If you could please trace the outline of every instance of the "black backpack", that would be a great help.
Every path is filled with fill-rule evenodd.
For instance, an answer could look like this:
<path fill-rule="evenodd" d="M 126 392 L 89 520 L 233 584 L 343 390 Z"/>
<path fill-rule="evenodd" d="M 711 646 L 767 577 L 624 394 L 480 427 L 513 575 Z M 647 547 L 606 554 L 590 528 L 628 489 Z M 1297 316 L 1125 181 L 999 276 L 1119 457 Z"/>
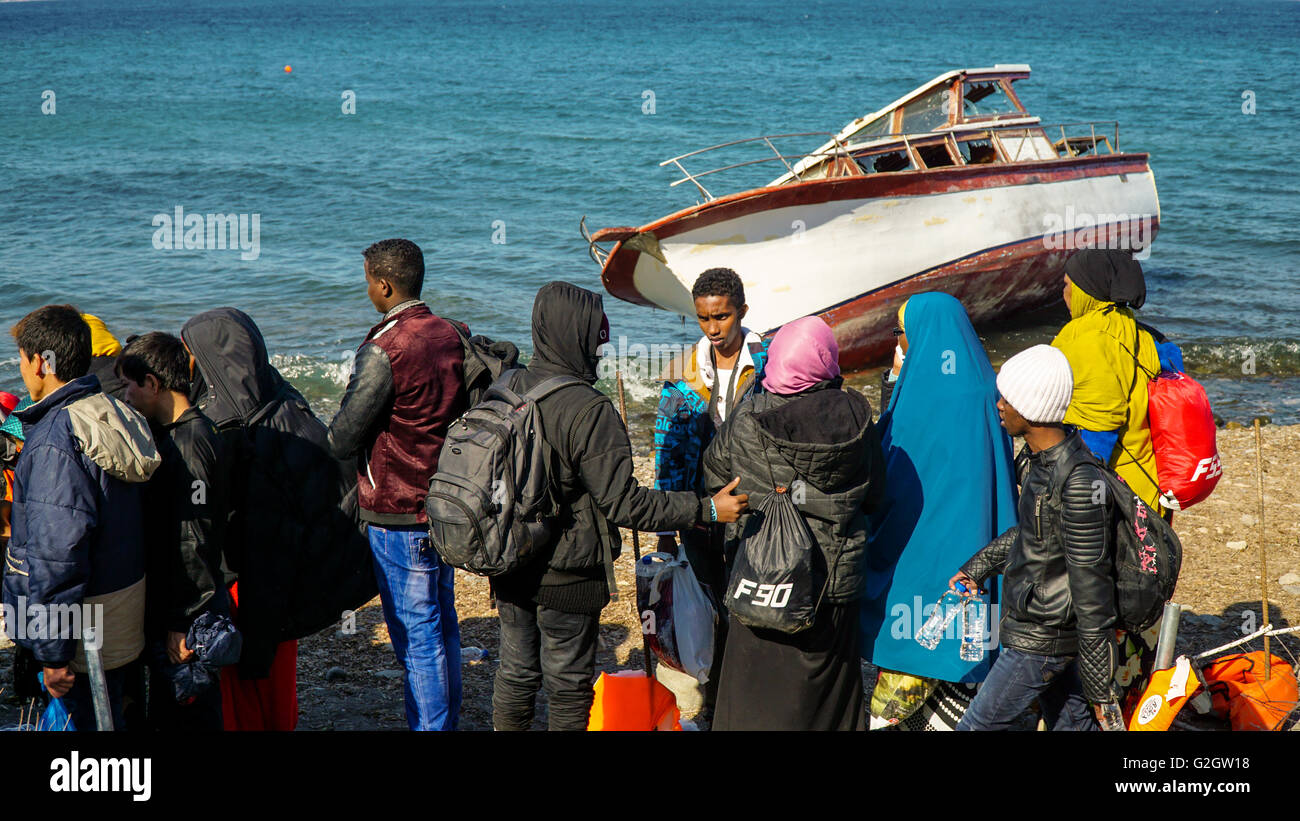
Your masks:
<path fill-rule="evenodd" d="M 1172 598 L 1182 564 L 1182 545 L 1170 524 L 1154 511 L 1117 475 L 1108 469 L 1103 470 L 1112 509 L 1117 514 L 1114 519 L 1116 584 L 1116 605 L 1121 626 L 1130 633 L 1141 633 L 1157 622 L 1161 617 L 1165 603 Z"/>
<path fill-rule="evenodd" d="M 496 341 L 481 335 L 470 335 L 468 326 L 458 321 L 448 319 L 461 340 L 464 358 L 464 370 L 463 381 L 468 399 L 467 407 L 473 407 L 482 401 L 489 387 L 506 372 L 518 367 L 519 351 L 515 345 L 507 341 Z"/>
<path fill-rule="evenodd" d="M 482 399 L 450 426 L 439 457 L 438 470 L 431 479 L 425 505 L 431 541 L 445 562 L 479 575 L 494 576 L 509 573 L 529 563 L 553 538 L 553 518 L 558 510 L 552 475 L 556 456 L 543 437 L 543 420 L 536 403 L 566 386 L 586 383 L 572 376 L 552 376 L 521 395 L 509 388 L 509 373 L 489 386 Z"/>
<path fill-rule="evenodd" d="M 1182 545 L 1170 524 L 1154 511 L 1114 472 L 1090 455 L 1106 483 L 1105 494 L 1112 516 L 1117 617 L 1121 628 L 1136 636 L 1160 620 L 1165 604 L 1172 598 L 1182 564 Z M 1061 505 L 1062 483 L 1052 491 L 1057 510 Z"/>

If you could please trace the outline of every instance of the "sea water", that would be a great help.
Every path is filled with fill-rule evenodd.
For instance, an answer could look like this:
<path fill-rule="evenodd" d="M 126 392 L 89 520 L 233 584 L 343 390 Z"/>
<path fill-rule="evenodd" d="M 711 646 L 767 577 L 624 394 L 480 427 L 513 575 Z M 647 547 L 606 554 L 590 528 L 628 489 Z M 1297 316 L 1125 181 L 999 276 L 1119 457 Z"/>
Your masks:
<path fill-rule="evenodd" d="M 1148 152 L 1161 199 L 1161 230 L 1145 267 L 1150 291 L 1143 317 L 1183 345 L 1189 370 L 1204 382 L 1217 412 L 1240 421 L 1264 413 L 1278 422 L 1300 422 L 1300 235 L 1296 230 L 1300 109 L 1287 68 L 1300 65 L 1300 2 L 1159 0 L 1141 5 L 1105 1 L 1060 12 L 1029 0 L 801 3 L 704 1 L 655 6 L 626 2 L 324 2 L 236 0 L 187 4 L 146 0 L 51 0 L 0 5 L 0 324 L 9 325 L 42 303 L 70 302 L 103 318 L 119 337 L 159 329 L 177 332 L 187 317 L 230 304 L 247 311 L 263 329 L 276 364 L 327 418 L 338 405 L 355 347 L 378 317 L 366 299 L 360 252 L 376 239 L 404 235 L 424 247 L 427 269 L 424 295 L 435 311 L 530 350 L 530 306 L 538 286 L 557 279 L 602 290 L 577 226 L 642 225 L 696 201 L 658 162 L 698 147 L 768 133 L 835 131 L 948 69 L 1027 62 L 1034 73 L 1015 88 L 1042 121 L 1119 120 L 1122 149 Z M 689 344 L 699 335 L 693 321 L 605 297 L 614 336 L 648 344 Z M 1029 344 L 1050 340 L 1066 317 L 1059 309 L 982 332 L 995 364 Z M 176 215 L 234 215 L 239 230 L 225 249 L 208 242 L 207 230 L 176 242 Z M 644 425 L 657 395 L 653 377 L 629 378 L 630 411 Z M 14 348 L 0 340 L 0 389 L 20 389 Z"/>

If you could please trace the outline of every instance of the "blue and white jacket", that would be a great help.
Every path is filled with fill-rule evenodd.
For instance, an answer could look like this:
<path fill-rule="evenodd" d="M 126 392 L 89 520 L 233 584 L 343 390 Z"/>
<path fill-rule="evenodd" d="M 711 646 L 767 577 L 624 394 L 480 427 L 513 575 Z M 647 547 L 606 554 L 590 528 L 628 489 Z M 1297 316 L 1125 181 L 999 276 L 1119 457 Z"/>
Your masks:
<path fill-rule="evenodd" d="M 711 345 L 706 337 L 702 337 L 686 362 L 682 379 L 663 383 L 657 415 L 654 439 L 656 490 L 683 491 L 699 491 L 703 454 L 716 432 L 715 422 L 710 414 L 710 401 L 715 390 L 726 390 L 726 386 L 718 386 Z M 747 396 L 760 391 L 767 357 L 767 341 L 747 329 L 742 329 L 745 336 L 734 381 L 733 395 L 727 403 L 727 417 Z"/>

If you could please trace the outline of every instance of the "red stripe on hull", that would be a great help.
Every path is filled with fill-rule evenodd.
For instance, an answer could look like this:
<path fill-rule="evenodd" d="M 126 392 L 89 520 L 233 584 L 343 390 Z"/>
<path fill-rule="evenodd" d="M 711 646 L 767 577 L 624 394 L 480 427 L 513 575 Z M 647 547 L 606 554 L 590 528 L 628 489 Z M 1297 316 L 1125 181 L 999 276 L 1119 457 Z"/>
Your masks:
<path fill-rule="evenodd" d="M 813 181 L 745 191 L 685 209 L 642 227 L 639 232 L 652 232 L 661 240 L 692 230 L 758 212 L 795 206 L 845 200 L 900 197 L 1045 183 L 1084 178 L 1148 172 L 1148 153 L 1080 157 L 996 165 L 979 165 Z M 602 285 L 615 297 L 634 304 L 656 307 L 636 290 L 633 276 L 640 251 L 627 248 L 621 240 L 613 249 L 602 270 Z"/>
<path fill-rule="evenodd" d="M 859 370 L 888 360 L 895 344 L 892 329 L 896 326 L 898 308 L 911 296 L 920 292 L 938 291 L 951 294 L 963 304 L 974 325 L 1021 311 L 1042 308 L 1062 298 L 1064 264 L 1072 250 L 1047 250 L 1040 238 L 986 252 L 941 267 L 819 313 L 834 330 L 840 350 L 840 366 L 847 371 Z M 1157 226 L 1152 225 L 1152 238 Z"/>

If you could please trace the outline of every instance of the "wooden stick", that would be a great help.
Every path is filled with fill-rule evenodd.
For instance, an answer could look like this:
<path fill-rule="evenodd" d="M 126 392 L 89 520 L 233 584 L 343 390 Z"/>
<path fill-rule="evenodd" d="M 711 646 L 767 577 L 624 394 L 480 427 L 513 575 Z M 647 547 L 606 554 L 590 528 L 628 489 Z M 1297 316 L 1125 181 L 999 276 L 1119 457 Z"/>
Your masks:
<path fill-rule="evenodd" d="M 639 532 L 632 528 L 634 564 L 634 589 L 631 601 L 634 618 L 642 636 L 643 650 L 643 668 L 646 678 L 649 709 L 648 714 L 648 721 L 655 721 L 654 708 L 654 696 L 651 652 L 646 634 L 641 626 L 641 619 L 638 607 L 638 597 L 635 589 L 637 568 L 639 567 L 640 554 L 639 543 Z M 620 370 L 615 372 L 619 403 L 620 414 L 626 429 L 630 430 L 627 419 L 623 379 Z"/>
<path fill-rule="evenodd" d="M 1257 462 L 1259 517 L 1259 550 L 1261 573 L 1261 622 L 1269 624 L 1268 579 L 1266 559 L 1265 527 L 1264 516 L 1265 509 L 1264 498 L 1264 484 L 1262 454 L 1262 438 L 1259 418 L 1255 418 L 1253 426 L 1255 435 Z M 1270 638 L 1267 632 L 1264 636 L 1265 681 L 1271 677 L 1271 661 Z"/>

